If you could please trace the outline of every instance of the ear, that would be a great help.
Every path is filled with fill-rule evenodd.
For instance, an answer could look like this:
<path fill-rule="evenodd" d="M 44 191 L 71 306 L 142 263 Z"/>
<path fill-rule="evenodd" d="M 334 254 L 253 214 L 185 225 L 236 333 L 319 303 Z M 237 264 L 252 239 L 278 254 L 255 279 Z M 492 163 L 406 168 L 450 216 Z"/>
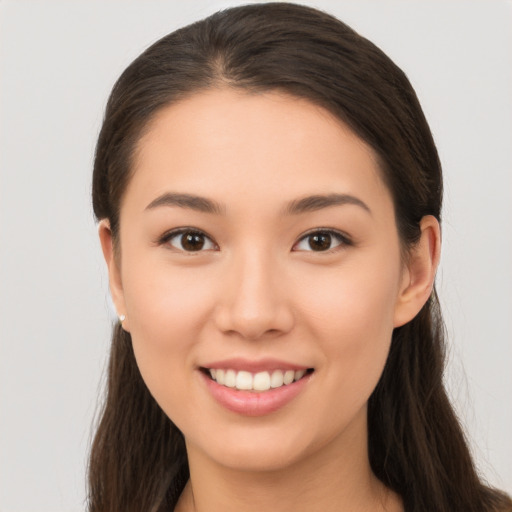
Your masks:
<path fill-rule="evenodd" d="M 99 222 L 98 231 L 104 258 L 107 265 L 109 280 L 109 285 L 111 296 L 119 316 L 125 315 L 123 322 L 122 320 L 123 329 L 129 332 L 128 321 L 126 317 L 126 309 L 119 262 L 119 258 L 116 256 L 113 245 L 113 238 L 108 219 L 104 219 Z"/>
<path fill-rule="evenodd" d="M 439 222 L 434 216 L 429 215 L 422 218 L 420 223 L 421 235 L 419 240 L 409 253 L 408 261 L 404 266 L 403 277 L 399 294 L 395 307 L 394 322 L 394 327 L 398 327 L 407 323 L 417 315 L 430 296 L 434 285 L 434 281 L 440 257 L 441 238 Z"/>

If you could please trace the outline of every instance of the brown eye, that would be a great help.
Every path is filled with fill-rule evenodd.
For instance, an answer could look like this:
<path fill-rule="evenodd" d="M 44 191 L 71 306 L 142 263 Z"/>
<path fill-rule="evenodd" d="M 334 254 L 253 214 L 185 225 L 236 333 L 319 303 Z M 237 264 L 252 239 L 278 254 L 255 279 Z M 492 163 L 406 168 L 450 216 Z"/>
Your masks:
<path fill-rule="evenodd" d="M 313 251 L 323 251 L 327 250 L 331 248 L 332 237 L 329 233 L 325 233 L 319 232 L 321 233 L 316 233 L 312 235 L 308 236 L 308 240 L 309 246 Z"/>
<path fill-rule="evenodd" d="M 338 248 L 343 246 L 352 245 L 350 240 L 342 234 L 335 231 L 320 230 L 318 231 L 312 232 L 302 237 L 299 241 L 293 248 L 294 251 L 306 251 L 323 252 Z"/>
<path fill-rule="evenodd" d="M 215 245 L 209 237 L 203 233 L 198 231 L 190 231 L 192 230 L 185 231 L 181 231 L 172 233 L 166 237 L 165 243 L 166 242 L 174 248 L 186 252 L 196 252 L 215 249 Z"/>
<path fill-rule="evenodd" d="M 181 244 L 184 249 L 188 251 L 197 251 L 202 249 L 205 243 L 205 239 L 204 235 L 197 233 L 186 233 L 181 236 Z"/>

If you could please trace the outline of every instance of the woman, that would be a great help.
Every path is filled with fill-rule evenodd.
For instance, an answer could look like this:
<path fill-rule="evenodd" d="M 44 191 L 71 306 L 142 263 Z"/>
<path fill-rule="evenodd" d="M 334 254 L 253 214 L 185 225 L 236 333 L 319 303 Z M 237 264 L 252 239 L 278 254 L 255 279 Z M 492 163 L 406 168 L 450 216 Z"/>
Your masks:
<path fill-rule="evenodd" d="M 441 168 L 432 137 L 415 95 L 405 76 L 379 49 L 334 18 L 308 7 L 276 3 L 233 8 L 177 31 L 154 44 L 128 67 L 112 90 L 97 147 L 93 183 L 93 203 L 110 278 L 111 293 L 120 316 L 113 338 L 106 403 L 90 457 L 90 511 L 310 510 L 468 511 L 512 510 L 509 499 L 479 482 L 462 432 L 444 391 L 442 322 L 433 283 L 440 253 Z"/>

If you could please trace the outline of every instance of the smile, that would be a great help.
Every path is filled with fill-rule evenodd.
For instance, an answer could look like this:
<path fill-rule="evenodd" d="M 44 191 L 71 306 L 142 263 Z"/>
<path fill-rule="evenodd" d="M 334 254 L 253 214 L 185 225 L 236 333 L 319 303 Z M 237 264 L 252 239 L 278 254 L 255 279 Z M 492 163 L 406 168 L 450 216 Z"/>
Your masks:
<path fill-rule="evenodd" d="M 284 370 L 278 369 L 271 371 L 262 371 L 254 374 L 247 371 L 237 371 L 233 369 L 221 369 L 209 368 L 208 371 L 212 379 L 219 385 L 243 391 L 263 392 L 289 385 L 303 378 L 309 370 Z"/>
<path fill-rule="evenodd" d="M 213 364 L 209 367 L 200 367 L 200 374 L 209 393 L 219 405 L 232 412 L 247 416 L 260 416 L 272 413 L 282 408 L 305 390 L 314 372 L 314 368 L 291 368 L 286 364 L 282 365 L 277 362 L 266 361 L 268 370 L 264 370 L 264 362 L 255 363 L 241 362 L 233 359 L 232 364 Z M 245 369 L 233 369 L 239 366 Z"/>

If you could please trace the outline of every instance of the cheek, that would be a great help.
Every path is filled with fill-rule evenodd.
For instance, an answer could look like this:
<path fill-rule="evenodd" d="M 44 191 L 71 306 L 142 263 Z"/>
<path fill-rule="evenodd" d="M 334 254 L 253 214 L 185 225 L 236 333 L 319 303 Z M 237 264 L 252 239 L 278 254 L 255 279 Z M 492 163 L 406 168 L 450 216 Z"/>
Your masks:
<path fill-rule="evenodd" d="M 175 350 L 184 345 L 188 345 L 191 332 L 200 326 L 211 303 L 211 285 L 207 269 L 196 268 L 192 269 L 177 269 L 161 262 L 154 264 L 134 264 L 130 267 L 126 267 L 126 279 L 124 279 L 124 289 L 127 311 L 130 316 L 130 329 L 134 337 L 144 338 L 146 343 L 158 345 L 164 343 L 161 349 L 168 347 Z M 183 332 L 188 332 L 190 336 L 183 336 Z"/>
<path fill-rule="evenodd" d="M 344 400 L 362 405 L 371 393 L 378 382 L 387 358 L 393 330 L 394 309 L 399 287 L 400 270 L 397 264 L 398 259 L 385 258 L 379 264 L 377 260 L 371 264 L 360 264 L 342 268 L 323 277 L 316 275 L 316 279 L 304 283 L 304 288 L 312 292 L 302 295 L 309 322 L 310 336 L 318 340 L 321 345 L 324 359 L 323 363 L 330 371 L 324 373 L 332 389 L 344 390 Z"/>
<path fill-rule="evenodd" d="M 212 301 L 207 272 L 200 269 L 175 270 L 164 264 L 155 264 L 145 265 L 139 262 L 127 262 L 124 283 L 125 301 L 130 322 L 129 326 L 136 359 L 143 378 L 152 394 L 166 412 L 174 411 L 176 403 L 180 403 L 179 397 L 183 396 L 193 372 L 196 350 Z"/>
<path fill-rule="evenodd" d="M 357 334 L 385 331 L 389 331 L 393 326 L 393 316 L 399 288 L 400 270 L 396 259 L 384 256 L 383 258 L 367 258 L 367 262 L 362 258 L 356 262 L 342 266 L 338 269 L 330 269 L 326 272 L 304 273 L 298 293 L 303 303 L 303 308 L 309 310 L 309 315 L 314 321 L 318 329 L 328 331 L 339 331 L 347 335 L 346 340 L 358 338 Z"/>

